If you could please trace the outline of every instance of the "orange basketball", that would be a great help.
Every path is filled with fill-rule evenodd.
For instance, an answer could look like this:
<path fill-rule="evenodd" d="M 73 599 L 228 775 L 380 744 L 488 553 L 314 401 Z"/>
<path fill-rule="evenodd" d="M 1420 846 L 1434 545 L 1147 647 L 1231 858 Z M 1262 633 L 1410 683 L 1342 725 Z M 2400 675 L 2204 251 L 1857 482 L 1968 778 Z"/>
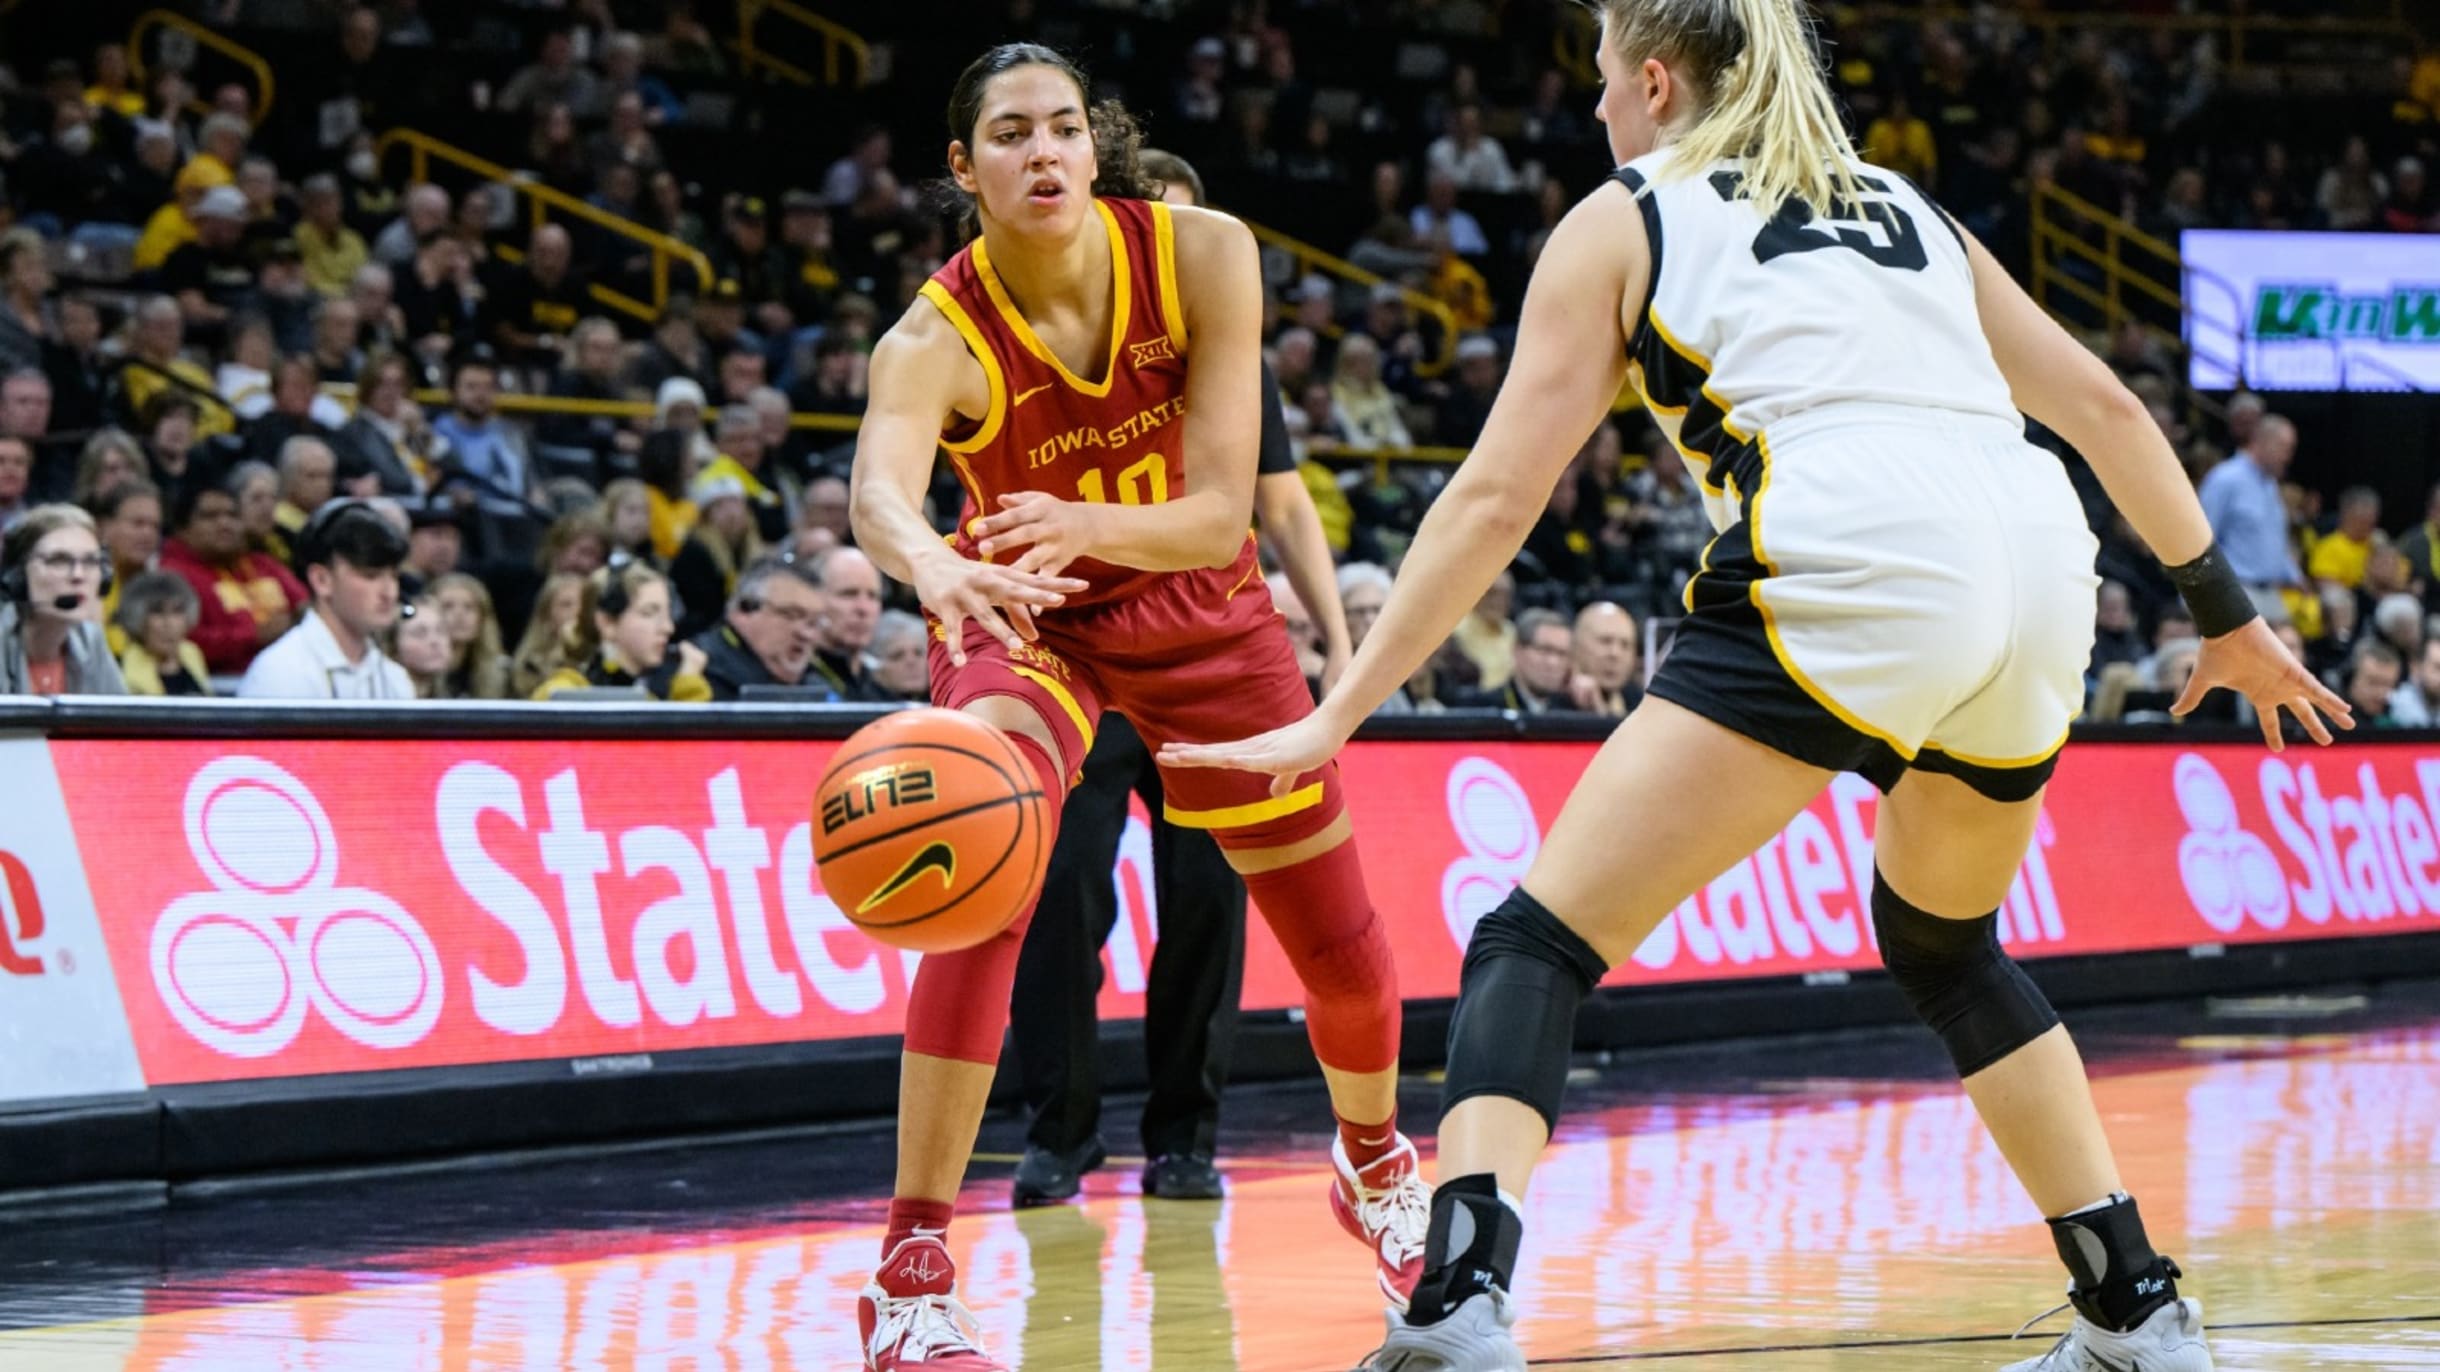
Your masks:
<path fill-rule="evenodd" d="M 1032 768 L 1002 732 L 968 714 L 928 707 L 895 713 L 863 727 L 842 744 L 820 780 L 815 803 L 813 847 L 824 888 L 850 921 L 884 944 L 926 953 L 949 952 L 979 944 L 1006 929 L 1039 893 L 1048 860 L 1050 835 L 1044 793 Z"/>

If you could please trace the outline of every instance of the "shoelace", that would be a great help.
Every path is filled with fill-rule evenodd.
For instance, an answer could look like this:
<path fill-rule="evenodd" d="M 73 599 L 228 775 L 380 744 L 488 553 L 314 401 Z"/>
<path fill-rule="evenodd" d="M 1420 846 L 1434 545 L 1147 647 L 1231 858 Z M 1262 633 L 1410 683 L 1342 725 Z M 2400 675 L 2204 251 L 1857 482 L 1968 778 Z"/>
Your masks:
<path fill-rule="evenodd" d="M 1361 1193 L 1361 1213 L 1368 1226 L 1387 1234 L 1394 1251 L 1390 1256 L 1399 1261 L 1421 1251 L 1427 1240 L 1430 1220 L 1429 1191 L 1411 1174 L 1385 1191 Z"/>
<path fill-rule="evenodd" d="M 971 1312 L 954 1296 L 931 1294 L 905 1298 L 879 1297 L 875 1301 L 877 1321 L 872 1347 L 893 1350 L 900 1358 L 921 1361 L 943 1352 L 971 1352 L 981 1356 L 979 1329 Z"/>

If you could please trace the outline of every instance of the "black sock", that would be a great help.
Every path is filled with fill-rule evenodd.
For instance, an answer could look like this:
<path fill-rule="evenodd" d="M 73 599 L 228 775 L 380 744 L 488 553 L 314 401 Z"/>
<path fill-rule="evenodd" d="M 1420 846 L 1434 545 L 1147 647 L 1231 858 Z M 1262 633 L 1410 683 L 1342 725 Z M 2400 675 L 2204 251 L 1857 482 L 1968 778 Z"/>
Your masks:
<path fill-rule="evenodd" d="M 1493 1174 L 1471 1174 L 1441 1183 L 1434 1195 L 1425 1259 L 1425 1271 L 1411 1300 L 1407 1320 L 1411 1326 L 1438 1323 L 1467 1300 L 1488 1290 L 1508 1291 L 1522 1236 L 1522 1220 L 1501 1198 Z"/>
<path fill-rule="evenodd" d="M 2048 1220 L 2058 1252 L 2074 1279 L 2069 1299 L 2078 1312 L 2094 1324 L 2119 1333 L 2136 1328 L 2156 1310 L 2177 1298 L 2175 1279 L 2180 1273 L 2173 1262 L 2156 1254 L 2148 1240 L 2134 1199 L 2120 1192 L 2104 1207 Z"/>

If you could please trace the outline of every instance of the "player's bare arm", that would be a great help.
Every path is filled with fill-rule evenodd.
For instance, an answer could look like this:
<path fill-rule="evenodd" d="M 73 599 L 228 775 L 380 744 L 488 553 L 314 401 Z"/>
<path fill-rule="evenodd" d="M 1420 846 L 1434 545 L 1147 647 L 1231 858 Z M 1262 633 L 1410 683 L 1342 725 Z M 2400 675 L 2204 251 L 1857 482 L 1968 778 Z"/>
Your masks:
<path fill-rule="evenodd" d="M 1234 766 L 1273 773 L 1278 787 L 1334 754 L 1364 718 L 1414 673 L 1514 558 L 1564 468 L 1606 413 L 1626 378 L 1624 310 L 1641 301 L 1650 265 L 1641 220 L 1626 189 L 1610 181 L 1573 209 L 1553 232 L 1523 303 L 1515 362 L 1497 397 L 1481 438 L 1424 518 L 1388 602 L 1345 676 L 1308 720 L 1240 744 L 1164 748 L 1160 760 L 1169 765 Z"/>
<path fill-rule="evenodd" d="M 1013 566 L 1024 572 L 1057 572 L 1079 556 L 1155 572 L 1226 566 L 1239 554 L 1250 522 L 1260 434 L 1261 285 L 1255 240 L 1242 223 L 1224 214 L 1181 207 L 1174 210 L 1179 291 L 1189 355 L 1184 428 L 1185 494 L 1162 504 L 1133 505 L 1072 501 L 1033 491 L 1002 495 L 999 510 L 980 521 L 983 556 L 1024 549 Z"/>
<path fill-rule="evenodd" d="M 2017 406 L 2064 438 L 2088 460 L 2113 503 L 2163 563 L 2173 567 L 2201 558 L 2213 543 L 2212 531 L 2187 475 L 2140 400 L 2106 366 L 2040 309 L 1981 244 L 1968 236 L 1978 316 Z M 2246 696 L 2261 718 L 2265 740 L 2275 752 L 2282 747 L 2278 714 L 2284 707 L 2319 744 L 2333 741 L 2323 716 L 2352 729 L 2351 707 L 2298 664 L 2259 616 L 2232 631 L 2205 640 L 2194 674 L 2172 710 L 2181 717 L 2198 706 L 2210 689 L 2224 686 Z"/>
<path fill-rule="evenodd" d="M 1083 581 L 975 561 L 959 554 L 940 538 L 921 514 L 942 431 L 953 415 L 975 416 L 988 412 L 988 380 L 950 323 L 928 299 L 919 298 L 876 346 L 870 362 L 869 409 L 860 430 L 851 479 L 851 521 L 858 545 L 886 573 L 912 585 L 923 605 L 940 619 L 952 661 L 963 666 L 963 622 L 975 619 L 1013 647 L 1033 636 L 1032 611 L 1062 604 L 1065 595 L 1087 589 Z"/>

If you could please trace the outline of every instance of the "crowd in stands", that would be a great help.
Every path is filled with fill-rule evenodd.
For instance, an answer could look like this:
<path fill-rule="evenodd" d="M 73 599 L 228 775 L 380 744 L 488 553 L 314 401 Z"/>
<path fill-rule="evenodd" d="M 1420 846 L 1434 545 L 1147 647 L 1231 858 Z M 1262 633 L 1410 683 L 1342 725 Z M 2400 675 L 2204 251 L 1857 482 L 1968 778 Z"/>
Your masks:
<path fill-rule="evenodd" d="M 708 116 L 677 87 L 726 77 L 721 47 L 684 0 L 585 0 L 540 14 L 517 57 L 480 69 L 467 90 L 507 134 L 479 152 L 556 191 L 701 251 L 712 271 L 662 297 L 646 250 L 584 218 L 528 225 L 507 185 L 405 184 L 373 138 L 448 36 L 411 3 L 331 14 L 328 63 L 268 122 L 242 83 L 201 92 L 166 64 L 137 85 L 126 50 L 8 53 L 0 145 L 0 526 L 45 520 L 21 551 L 49 591 L 15 603 L 43 656 L 135 693 L 526 699 L 593 690 L 727 701 L 764 686 L 842 702 L 923 698 L 927 637 L 910 598 L 852 547 L 845 476 L 872 343 L 958 243 L 954 224 L 922 195 L 938 139 L 878 125 L 813 132 L 795 184 L 706 184 L 663 149 Z M 1607 166 L 1592 97 L 1536 42 L 1484 38 L 1485 5 L 1345 6 L 1404 29 L 1420 78 L 1335 88 L 1310 61 L 1332 7 L 1238 2 L 1211 33 L 1160 20 L 1119 82 L 1159 142 L 1196 162 L 1220 208 L 1303 205 L 1298 230 L 1379 279 L 1363 285 L 1270 257 L 1267 348 L 1300 469 L 1337 554 L 1351 629 L 1360 640 L 1455 452 L 1478 436 L 1503 376 L 1518 291 L 1551 227 Z M 2163 235 L 2202 225 L 2440 232 L 2440 51 L 2377 73 L 2366 88 L 2384 114 L 2343 136 L 2229 133 L 2230 74 L 2210 39 L 2128 27 L 2044 35 L 1997 6 L 1967 25 L 1826 23 L 1833 68 L 1866 156 L 1909 174 L 2021 269 L 2030 187 L 2051 183 Z M 1663 432 L 1626 406 L 1585 443 L 1510 571 L 1389 709 L 1630 710 L 1711 535 L 1699 484 Z M 2440 700 L 2440 664 L 2425 665 L 2423 611 L 2440 607 L 2432 522 L 2391 544 L 2355 491 L 2328 514 L 2283 476 L 2299 435 L 2254 399 L 2199 407 L 2156 335 L 2132 327 L 2092 340 L 2151 407 L 2282 630 L 2372 718 L 2424 723 Z M 2104 546 L 2091 713 L 2147 719 L 2192 667 L 2191 623 L 2140 545 L 2069 453 Z M 49 669 L 0 658 L 0 691 L 58 683 Z M 1312 622 L 1275 581 L 1291 630 L 1319 676 Z M 931 513 L 946 528 L 959 496 L 945 471 Z M 1074 8 L 1022 3 L 1013 28 Z M 571 402 L 531 416 L 502 397 Z M 250 0 L 226 0 L 213 17 L 242 23 Z"/>

